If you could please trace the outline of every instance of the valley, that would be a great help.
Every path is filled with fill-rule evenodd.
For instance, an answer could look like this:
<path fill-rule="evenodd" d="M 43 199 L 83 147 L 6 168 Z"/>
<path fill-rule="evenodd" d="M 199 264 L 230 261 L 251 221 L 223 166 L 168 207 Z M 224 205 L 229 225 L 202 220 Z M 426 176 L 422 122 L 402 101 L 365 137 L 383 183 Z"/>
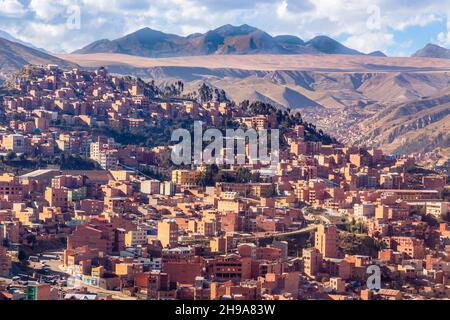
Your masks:
<path fill-rule="evenodd" d="M 58 57 L 87 68 L 105 66 L 113 73 L 138 76 L 144 79 L 154 79 L 160 86 L 182 80 L 185 84 L 185 93 L 194 91 L 205 82 L 211 86 L 225 90 L 231 99 L 238 102 L 245 100 L 269 102 L 280 108 L 300 111 L 305 120 L 315 123 L 317 127 L 334 136 L 343 142 L 367 146 L 379 146 L 389 153 L 431 152 L 437 148 L 449 149 L 449 111 L 448 99 L 450 79 L 450 60 L 418 57 L 380 57 L 356 55 L 218 55 L 164 58 L 149 58 L 117 54 L 62 54 Z"/>

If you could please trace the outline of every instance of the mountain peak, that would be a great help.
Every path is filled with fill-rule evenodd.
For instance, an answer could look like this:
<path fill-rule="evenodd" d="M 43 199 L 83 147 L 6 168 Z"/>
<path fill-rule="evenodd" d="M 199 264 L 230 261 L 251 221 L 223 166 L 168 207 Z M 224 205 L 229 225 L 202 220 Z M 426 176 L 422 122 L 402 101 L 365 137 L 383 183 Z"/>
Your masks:
<path fill-rule="evenodd" d="M 359 55 L 363 54 L 357 51 L 358 50 L 351 49 L 343 45 L 337 41 L 327 36 L 319 35 L 305 43 L 306 46 L 314 49 L 322 53 L 331 54 L 342 54 Z"/>
<path fill-rule="evenodd" d="M 161 31 L 157 30 L 147 27 L 145 27 L 123 37 L 124 38 L 130 37 L 133 36 L 144 37 L 143 41 L 148 40 L 144 38 L 147 37 L 161 37 L 165 38 L 171 36 L 176 36 L 174 35 L 165 33 Z"/>
<path fill-rule="evenodd" d="M 231 36 L 244 35 L 260 30 L 256 28 L 245 24 L 239 26 L 235 26 L 230 24 L 227 24 L 213 30 L 212 31 L 220 34 L 224 36 Z"/>
<path fill-rule="evenodd" d="M 432 43 L 427 43 L 425 47 L 426 48 L 444 48 L 440 46 Z"/>
<path fill-rule="evenodd" d="M 369 56 L 382 57 L 387 57 L 387 55 L 381 51 L 376 51 L 372 52 L 368 54 Z"/>
<path fill-rule="evenodd" d="M 435 44 L 429 43 L 425 46 L 425 47 L 419 50 L 411 56 L 414 57 L 424 57 L 433 58 L 450 59 L 450 50 L 448 49 Z"/>

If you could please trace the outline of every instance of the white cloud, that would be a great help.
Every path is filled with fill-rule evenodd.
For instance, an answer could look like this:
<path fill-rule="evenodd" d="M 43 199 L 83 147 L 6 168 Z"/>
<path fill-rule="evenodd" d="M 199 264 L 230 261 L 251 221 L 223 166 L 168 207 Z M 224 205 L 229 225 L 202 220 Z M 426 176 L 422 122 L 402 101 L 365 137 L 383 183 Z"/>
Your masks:
<path fill-rule="evenodd" d="M 272 34 L 293 34 L 307 40 L 319 34 L 346 39 L 345 44 L 363 51 L 395 49 L 394 37 L 395 33 L 404 31 L 413 26 L 425 26 L 434 21 L 443 21 L 446 14 L 450 14 L 450 0 L 395 0 L 230 0 L 224 1 L 208 0 L 61 0 L 0 0 L 0 18 L 0 28 L 34 44 L 55 51 L 71 51 L 98 39 L 119 37 L 143 27 L 149 27 L 167 32 L 186 35 L 190 33 L 206 31 L 224 24 L 250 24 Z M 68 17 L 67 8 L 73 5 L 79 5 L 81 9 L 81 30 L 70 30 L 65 24 Z M 450 43 L 448 29 L 432 36 L 443 43 Z M 374 12 L 373 8 L 379 8 L 379 21 L 374 25 Z"/>
<path fill-rule="evenodd" d="M 449 46 L 450 44 L 450 32 L 448 31 L 446 32 L 440 32 L 437 37 L 438 43 L 443 46 Z"/>
<path fill-rule="evenodd" d="M 387 33 L 378 33 L 373 32 L 369 33 L 365 33 L 351 36 L 343 43 L 347 46 L 362 52 L 366 53 L 370 53 L 379 50 L 386 52 L 391 45 L 394 44 L 394 35 Z"/>
<path fill-rule="evenodd" d="M 399 20 L 399 21 L 393 24 L 393 28 L 397 30 L 404 30 L 407 28 L 411 26 L 419 26 L 423 27 L 434 21 L 439 21 L 443 19 L 443 18 L 435 14 L 427 14 L 425 15 L 419 15 L 413 16 L 403 21 Z"/>
<path fill-rule="evenodd" d="M 24 15 L 26 11 L 23 5 L 17 0 L 0 0 L 0 16 L 15 18 L 21 17 Z"/>
<path fill-rule="evenodd" d="M 440 45 L 445 46 L 450 46 L 450 20 L 448 20 L 447 23 L 447 28 L 446 32 L 440 32 L 437 37 L 437 40 Z"/>
<path fill-rule="evenodd" d="M 286 16 L 288 12 L 287 8 L 288 4 L 286 0 L 283 0 L 277 7 L 277 11 L 276 9 L 277 15 L 278 17 L 282 18 L 286 17 Z"/>
<path fill-rule="evenodd" d="M 36 15 L 37 18 L 42 20 L 49 21 L 53 19 L 56 15 L 60 13 L 61 7 L 56 3 L 51 4 L 51 1 L 45 0 L 31 0 L 30 4 L 29 5 L 29 9 L 33 11 Z"/>

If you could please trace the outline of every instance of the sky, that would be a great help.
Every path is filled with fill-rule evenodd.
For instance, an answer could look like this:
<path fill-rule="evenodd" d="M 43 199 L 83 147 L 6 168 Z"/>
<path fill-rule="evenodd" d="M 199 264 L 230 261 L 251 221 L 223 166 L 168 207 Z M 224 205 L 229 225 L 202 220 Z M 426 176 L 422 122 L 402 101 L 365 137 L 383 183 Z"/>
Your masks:
<path fill-rule="evenodd" d="M 0 0 L 0 29 L 21 40 L 55 53 L 70 52 L 99 39 L 115 39 L 144 27 L 181 35 L 207 31 L 226 24 L 238 25 L 247 24 L 261 29 L 272 35 L 291 34 L 307 40 L 319 35 L 327 35 L 352 48 L 368 53 L 376 50 L 380 50 L 391 56 L 408 56 L 430 42 L 450 48 L 450 0 L 198 0 Z"/>

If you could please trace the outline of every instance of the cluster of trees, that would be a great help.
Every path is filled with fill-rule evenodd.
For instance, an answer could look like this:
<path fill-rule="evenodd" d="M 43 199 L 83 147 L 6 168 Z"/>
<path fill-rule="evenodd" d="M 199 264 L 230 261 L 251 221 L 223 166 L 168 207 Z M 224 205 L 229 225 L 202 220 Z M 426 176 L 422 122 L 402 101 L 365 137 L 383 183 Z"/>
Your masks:
<path fill-rule="evenodd" d="M 291 109 L 283 110 L 279 109 L 268 103 L 258 101 L 250 103 L 248 100 L 241 102 L 240 107 L 244 109 L 250 116 L 267 115 L 275 116 L 279 128 L 281 129 L 282 133 L 298 125 L 303 125 L 305 128 L 305 139 L 311 141 L 320 141 L 325 144 L 330 144 L 338 142 L 327 134 L 326 134 L 320 129 L 318 130 L 314 124 L 308 123 L 303 120 L 300 112 L 291 112 Z"/>
<path fill-rule="evenodd" d="M 272 105 L 264 102 L 258 101 L 250 103 L 247 99 L 246 101 L 242 102 L 240 106 L 251 116 L 265 115 L 267 116 L 271 115 L 275 117 L 280 128 L 292 128 L 297 125 L 301 125 L 305 123 L 304 122 L 300 113 L 298 112 L 292 113 L 290 109 L 284 110 L 279 109 Z"/>
<path fill-rule="evenodd" d="M 131 132 L 127 129 L 117 129 L 109 127 L 94 128 L 94 132 L 112 138 L 117 142 L 123 145 L 135 145 L 149 147 L 154 147 L 160 145 L 167 145 L 170 140 L 171 133 L 169 127 L 166 128 L 160 127 L 145 128 L 141 130 Z"/>
<path fill-rule="evenodd" d="M 358 255 L 365 255 L 373 257 L 377 257 L 380 250 L 386 248 L 386 244 L 382 240 L 378 240 L 374 238 L 364 235 L 358 235 L 351 233 L 339 233 L 338 242 L 338 246 L 343 250 L 345 254 Z"/>
<path fill-rule="evenodd" d="M 0 165 L 6 172 L 8 167 L 11 168 L 18 168 L 17 173 L 22 169 L 32 169 L 45 168 L 50 164 L 55 165 L 59 165 L 62 170 L 93 170 L 98 168 L 98 164 L 88 159 L 85 159 L 79 156 L 65 153 L 51 157 L 44 157 L 40 155 L 32 156 L 28 158 L 23 154 L 19 155 L 13 152 L 10 152 L 4 156 L 0 156 Z"/>
<path fill-rule="evenodd" d="M 224 89 L 220 90 L 216 88 L 215 87 L 214 92 L 215 96 L 214 96 L 215 101 L 222 103 L 223 102 L 228 102 L 230 101 L 227 96 L 225 91 L 223 90 Z"/>
<path fill-rule="evenodd" d="M 203 83 L 197 91 L 187 96 L 191 99 L 197 100 L 200 103 L 205 103 L 210 101 L 223 102 L 228 102 L 230 101 L 227 96 L 225 91 L 217 88 L 213 88 L 205 83 Z"/>
<path fill-rule="evenodd" d="M 353 218 L 346 224 L 345 225 L 345 230 L 348 232 L 355 234 L 361 234 L 367 232 L 367 229 L 364 223 L 360 221 L 358 221 L 354 218 Z"/>
<path fill-rule="evenodd" d="M 146 126 L 138 130 L 131 131 L 127 128 L 122 128 L 118 129 L 110 127 L 104 127 L 92 128 L 92 133 L 102 135 L 112 138 L 117 142 L 123 145 L 135 145 L 147 147 L 166 146 L 170 145 L 172 133 L 175 129 L 181 128 L 185 128 L 192 131 L 193 127 L 193 121 L 189 118 L 178 121 L 165 121 L 157 124 L 157 126 Z"/>
<path fill-rule="evenodd" d="M 253 173 L 247 168 L 242 167 L 238 168 L 235 173 L 231 173 L 225 170 L 221 170 L 217 165 L 213 164 L 214 165 L 208 165 L 204 171 L 201 174 L 195 183 L 201 186 L 214 186 L 218 182 L 243 183 L 256 183 L 261 182 L 261 178 L 259 173 Z"/>
<path fill-rule="evenodd" d="M 146 166 L 139 166 L 138 171 L 143 174 L 153 179 L 155 179 L 161 181 L 165 180 L 168 177 L 162 173 L 152 169 Z"/>
<path fill-rule="evenodd" d="M 15 172 L 13 173 L 19 174 L 21 169 L 33 169 L 38 167 L 42 164 L 35 160 L 28 160 L 24 154 L 18 155 L 13 152 L 9 152 L 4 156 L 0 156 L 0 167 L 2 171 L 11 172 Z"/>
<path fill-rule="evenodd" d="M 203 83 L 201 87 L 198 90 L 198 98 L 201 103 L 204 103 L 212 100 L 213 98 L 213 92 L 212 88 Z"/>
<path fill-rule="evenodd" d="M 143 81 L 141 78 L 137 78 L 137 85 L 142 87 L 144 92 L 143 91 L 144 95 L 150 98 L 154 98 L 161 95 L 162 93 L 161 89 L 156 85 L 154 80 L 147 82 Z"/>
<path fill-rule="evenodd" d="M 182 81 L 178 81 L 172 84 L 168 85 L 167 85 L 161 90 L 162 92 L 161 93 L 163 97 L 180 97 L 182 94 L 184 90 L 184 84 Z"/>
<path fill-rule="evenodd" d="M 137 85 L 143 89 L 143 94 L 149 98 L 151 99 L 162 95 L 164 91 L 160 89 L 156 84 L 154 80 L 152 80 L 147 82 L 140 78 L 136 78 L 129 76 L 124 76 L 119 80 L 119 84 L 117 86 L 112 83 L 113 82 L 110 83 L 111 87 L 117 89 L 115 90 L 124 91 L 128 88 L 128 84 L 133 84 Z"/>
<path fill-rule="evenodd" d="M 56 163 L 60 165 L 60 169 L 63 170 L 94 170 L 99 168 L 98 164 L 88 159 L 81 158 L 80 156 L 72 155 L 68 153 L 62 153 L 59 157 L 55 157 L 56 161 Z"/>

